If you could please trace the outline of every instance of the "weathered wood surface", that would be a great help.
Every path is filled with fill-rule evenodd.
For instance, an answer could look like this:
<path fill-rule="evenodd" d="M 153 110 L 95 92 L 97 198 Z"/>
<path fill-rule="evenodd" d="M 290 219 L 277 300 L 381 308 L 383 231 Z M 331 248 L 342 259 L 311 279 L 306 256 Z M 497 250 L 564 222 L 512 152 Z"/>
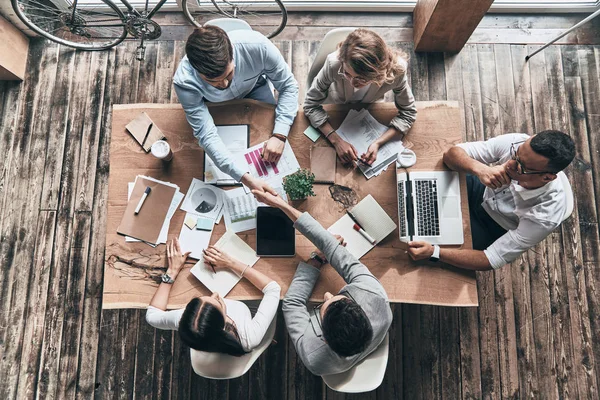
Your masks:
<path fill-rule="evenodd" d="M 183 53 L 183 42 L 149 44 L 160 68 L 154 71 L 134 60 L 135 42 L 128 42 L 103 56 L 78 52 L 46 42 L 32 41 L 27 77 L 23 83 L 0 82 L 0 210 L 0 297 L 3 307 L 0 316 L 0 399 L 59 398 L 89 398 L 256 399 L 363 398 L 333 392 L 303 367 L 290 342 L 279 312 L 276 342 L 246 376 L 227 382 L 210 381 L 194 375 L 189 364 L 189 349 L 172 333 L 157 332 L 145 323 L 143 310 L 102 310 L 102 290 L 112 105 L 143 102 L 176 103 L 171 77 Z M 459 55 L 414 55 L 410 44 L 396 42 L 392 44 L 409 51 L 412 57 L 408 76 L 419 100 L 461 101 L 465 106 L 466 138 L 471 140 L 510 130 L 529 133 L 549 125 L 567 131 L 576 141 L 577 158 L 567 172 L 575 192 L 575 211 L 545 242 L 497 272 L 477 273 L 480 308 L 447 308 L 407 304 L 393 305 L 394 321 L 390 334 L 390 358 L 382 386 L 364 398 L 392 399 L 436 398 L 597 398 L 600 375 L 600 296 L 598 209 L 600 202 L 600 120 L 599 87 L 600 49 L 594 46 L 551 46 L 536 63 L 524 63 L 527 45 L 476 46 L 469 43 Z M 550 29 L 563 30 L 582 16 L 528 16 L 516 19 L 508 15 L 483 19 L 486 28 L 509 31 Z M 307 45 L 283 40 L 276 43 L 289 63 L 308 66 L 318 44 L 307 33 Z M 324 18 L 332 26 L 351 26 L 357 22 Z M 369 20 L 372 26 L 387 24 L 383 17 Z M 498 340 L 492 349 L 490 337 Z"/>
<path fill-rule="evenodd" d="M 136 105 L 114 105 L 112 118 L 111 163 L 107 217 L 107 240 L 103 308 L 146 307 L 156 288 L 156 278 L 165 268 L 165 245 L 154 248 L 142 243 L 127 243 L 116 231 L 127 203 L 126 191 L 127 183 L 134 180 L 138 173 L 178 184 L 183 192 L 187 192 L 193 177 L 203 177 L 203 155 L 179 105 L 134 104 Z M 477 298 L 474 274 L 448 267 L 438 266 L 421 267 L 419 263 L 411 262 L 395 231 L 361 259 L 386 287 L 390 301 L 399 302 L 465 306 L 476 305 Z M 418 102 L 419 117 L 406 141 L 406 145 L 414 149 L 418 156 L 414 170 L 444 168 L 440 157 L 443 151 L 461 140 L 461 112 L 457 102 Z M 211 105 L 210 110 L 217 124 L 250 124 L 250 146 L 266 140 L 271 134 L 274 116 L 274 107 L 251 100 L 242 100 L 223 105 Z M 358 170 L 347 169 L 338 164 L 336 183 L 351 188 L 360 200 L 371 193 L 392 218 L 397 221 L 396 177 L 393 166 L 376 178 L 367 181 Z M 142 111 L 146 112 L 168 138 L 175 158 L 167 166 L 142 150 L 125 129 L 125 125 Z M 290 285 L 297 263 L 308 256 L 314 245 L 298 233 L 297 240 L 297 256 L 293 258 L 261 258 L 255 267 L 277 280 L 282 287 L 282 296 Z M 345 208 L 331 197 L 327 186 L 319 185 L 315 188 L 317 196 L 308 199 L 299 206 L 302 211 L 308 211 L 326 228 L 345 214 Z M 187 267 L 174 285 L 169 302 L 171 308 L 183 307 L 193 297 L 209 293 L 205 287 L 192 276 Z M 310 123 L 300 112 L 290 132 L 290 143 L 302 168 L 309 168 L 310 147 L 314 144 L 302 134 Z M 329 265 L 324 270 L 313 294 L 316 300 L 326 291 L 338 291 L 345 284 Z M 241 281 L 227 297 L 242 299 L 260 299 L 260 292 L 246 281 Z M 376 118 L 386 124 L 397 112 L 393 104 L 376 104 L 367 107 Z M 350 107 L 328 106 L 331 123 L 335 126 L 340 124 Z M 176 212 L 169 229 L 170 237 L 179 236 L 185 212 Z M 462 201 L 466 249 L 471 247 L 470 230 L 468 218 L 468 202 Z M 254 230 L 239 234 L 251 247 L 255 247 L 256 237 Z M 210 241 L 215 243 L 225 231 L 224 222 L 216 226 Z M 466 184 L 462 181 L 463 198 L 466 198 Z M 321 139 L 316 145 L 326 145 Z"/>

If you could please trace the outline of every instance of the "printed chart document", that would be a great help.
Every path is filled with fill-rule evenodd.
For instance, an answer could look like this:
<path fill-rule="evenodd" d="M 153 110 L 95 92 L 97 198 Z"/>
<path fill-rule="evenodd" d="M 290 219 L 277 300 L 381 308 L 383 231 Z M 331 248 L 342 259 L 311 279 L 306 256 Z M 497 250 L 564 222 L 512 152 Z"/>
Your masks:
<path fill-rule="evenodd" d="M 215 274 L 210 266 L 205 264 L 203 258 L 200 258 L 190 272 L 208 288 L 212 293 L 216 292 L 224 298 L 241 279 L 238 275 L 228 270 L 218 269 Z M 234 233 L 230 231 L 226 232 L 215 245 L 215 247 L 239 261 L 251 267 L 258 261 L 259 257 L 257 257 L 253 249 Z"/>
<path fill-rule="evenodd" d="M 217 127 L 216 125 L 218 134 L 227 148 L 236 159 L 248 149 L 249 143 L 249 125 L 222 125 Z M 236 180 L 229 175 L 223 172 L 217 167 L 212 159 L 205 152 L 204 163 L 204 182 L 219 185 L 229 185 L 240 184 Z"/>
<path fill-rule="evenodd" d="M 193 178 L 192 182 L 182 204 L 181 209 L 189 213 L 211 219 L 219 223 L 221 217 L 223 213 L 224 201 L 224 191 L 221 189 L 209 184 L 205 183 L 199 179 Z"/>
<path fill-rule="evenodd" d="M 359 111 L 350 110 L 337 132 L 340 137 L 353 145 L 356 149 L 359 155 L 367 152 L 369 145 L 381 136 L 388 128 L 388 127 L 378 122 L 365 108 Z M 393 140 L 380 147 L 378 152 L 376 161 L 370 166 L 359 164 L 359 167 L 367 179 L 377 176 L 386 169 L 388 165 L 397 160 L 397 154 L 402 151 L 404 147 L 401 140 Z"/>
<path fill-rule="evenodd" d="M 179 237 L 180 246 L 183 253 L 190 251 L 189 258 L 202 259 L 202 251 L 208 247 L 209 245 L 213 229 L 211 228 L 209 231 L 196 229 L 195 226 L 192 230 L 183 222 Z M 195 219 L 197 218 L 196 214 L 191 213 L 187 213 L 185 217 L 191 216 Z"/>
<path fill-rule="evenodd" d="M 225 208 L 224 217 L 227 230 L 230 230 L 236 233 L 256 228 L 256 219 L 257 207 L 265 204 L 257 201 L 252 193 L 247 193 L 243 187 L 225 191 Z M 282 186 L 274 186 L 273 189 L 287 202 L 287 196 Z"/>
<path fill-rule="evenodd" d="M 243 155 L 244 161 L 248 166 L 251 174 L 266 181 L 272 186 L 281 186 L 282 178 L 297 171 L 300 167 L 293 151 L 288 141 L 286 141 L 282 155 L 277 164 L 268 162 L 262 159 L 260 155 L 264 146 L 264 142 L 254 146 L 246 150 Z"/>
<path fill-rule="evenodd" d="M 349 211 L 352 216 L 365 231 L 374 239 L 376 244 L 382 240 L 395 230 L 397 226 L 385 211 L 370 194 Z M 347 213 L 327 229 L 333 234 L 341 235 L 347 243 L 346 248 L 352 255 L 359 259 L 374 247 L 369 241 L 353 228 L 355 222 Z"/>

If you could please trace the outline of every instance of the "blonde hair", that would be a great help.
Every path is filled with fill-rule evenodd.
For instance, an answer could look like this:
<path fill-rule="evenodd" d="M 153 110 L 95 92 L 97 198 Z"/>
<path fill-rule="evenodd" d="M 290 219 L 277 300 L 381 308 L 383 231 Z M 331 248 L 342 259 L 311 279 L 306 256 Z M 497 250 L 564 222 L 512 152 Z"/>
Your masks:
<path fill-rule="evenodd" d="M 361 28 L 356 30 L 349 34 L 345 40 L 338 45 L 338 57 L 339 61 L 348 65 L 360 76 L 379 84 L 393 82 L 397 77 L 405 74 L 408 60 L 408 55 L 404 52 L 390 48 L 380 36 L 373 31 Z"/>

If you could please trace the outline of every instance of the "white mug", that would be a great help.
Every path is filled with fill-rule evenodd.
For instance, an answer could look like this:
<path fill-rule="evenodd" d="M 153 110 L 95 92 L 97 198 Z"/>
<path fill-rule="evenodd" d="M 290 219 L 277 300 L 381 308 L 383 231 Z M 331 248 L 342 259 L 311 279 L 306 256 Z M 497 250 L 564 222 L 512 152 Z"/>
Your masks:
<path fill-rule="evenodd" d="M 162 140 L 157 140 L 151 147 L 151 152 L 155 157 L 164 161 L 171 161 L 173 157 L 173 153 L 170 148 L 170 145 L 166 141 Z"/>

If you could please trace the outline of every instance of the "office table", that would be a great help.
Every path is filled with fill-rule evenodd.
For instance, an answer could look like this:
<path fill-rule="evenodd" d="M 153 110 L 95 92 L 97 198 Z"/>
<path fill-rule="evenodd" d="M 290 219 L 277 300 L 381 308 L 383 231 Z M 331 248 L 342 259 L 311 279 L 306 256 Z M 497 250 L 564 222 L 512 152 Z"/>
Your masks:
<path fill-rule="evenodd" d="M 143 243 L 126 243 L 125 238 L 116 232 L 127 203 L 127 183 L 134 181 L 137 174 L 175 183 L 186 193 L 193 178 L 202 179 L 204 156 L 179 104 L 130 104 L 113 106 L 110 152 L 110 169 L 107 214 L 103 308 L 143 308 L 147 306 L 166 268 L 166 245 L 160 245 L 154 248 Z M 461 306 L 476 306 L 478 302 L 475 274 L 440 263 L 413 262 L 406 253 L 406 245 L 400 241 L 396 230 L 360 259 L 382 283 L 392 302 Z M 353 191 L 358 201 L 370 193 L 397 224 L 396 170 L 393 164 L 379 176 L 367 181 L 358 169 L 346 169 L 338 160 L 336 182 L 335 192 L 340 194 L 341 202 L 333 199 L 328 185 L 315 185 L 315 196 L 294 205 L 302 211 L 309 211 L 326 229 L 346 212 L 343 203 Z M 463 140 L 463 114 L 458 102 L 417 102 L 418 119 L 403 143 L 417 153 L 417 163 L 411 170 L 444 169 L 442 154 L 449 147 Z M 274 120 L 274 107 L 254 100 L 237 100 L 208 106 L 216 124 L 250 124 L 250 146 L 268 139 L 272 131 Z M 174 159 L 166 164 L 144 152 L 124 126 L 142 112 L 146 112 L 165 135 L 174 152 Z M 293 258 L 261 258 L 254 267 L 277 280 L 285 294 L 300 260 L 306 259 L 315 246 L 297 232 L 297 256 Z M 190 260 L 172 287 L 169 308 L 183 307 L 191 298 L 211 293 L 189 272 L 196 260 Z M 300 109 L 290 132 L 289 140 L 301 167 L 310 168 L 310 146 L 329 146 L 323 137 L 314 144 L 302 133 L 310 124 Z M 324 291 L 337 292 L 344 284 L 343 279 L 328 265 L 323 268 L 312 299 L 321 299 Z M 387 125 L 398 110 L 390 102 L 364 105 L 378 121 Z M 234 299 L 249 300 L 262 298 L 262 293 L 243 279 L 226 297 Z M 464 248 L 471 248 L 471 239 L 465 177 L 461 176 L 462 213 L 465 236 Z M 332 126 L 337 127 L 351 108 L 360 109 L 361 105 L 327 105 Z M 178 210 L 171 221 L 168 239 L 178 237 L 186 213 Z M 242 239 L 255 249 L 255 230 L 237 233 Z M 225 231 L 224 221 L 213 230 L 211 244 L 215 243 Z"/>

